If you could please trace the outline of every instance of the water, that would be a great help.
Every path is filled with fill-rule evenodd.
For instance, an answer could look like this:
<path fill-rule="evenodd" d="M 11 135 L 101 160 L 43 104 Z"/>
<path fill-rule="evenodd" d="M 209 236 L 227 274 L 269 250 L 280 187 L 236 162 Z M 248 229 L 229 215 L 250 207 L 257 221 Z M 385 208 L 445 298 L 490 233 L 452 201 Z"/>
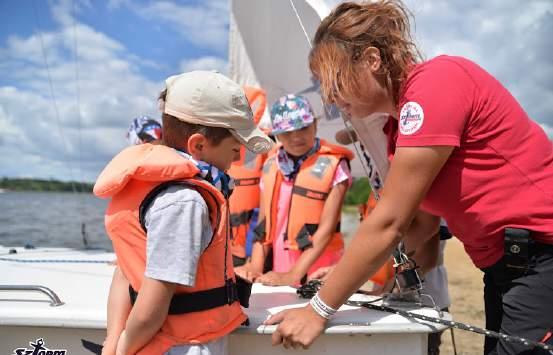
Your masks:
<path fill-rule="evenodd" d="M 5 192 L 0 194 L 0 245 L 7 246 L 22 246 L 29 243 L 37 247 L 63 247 L 80 248 L 84 246 L 81 231 L 81 223 L 85 223 L 88 245 L 92 247 L 112 250 L 111 243 L 105 233 L 103 215 L 108 201 L 99 199 L 90 194 L 86 194 L 39 192 Z M 342 230 L 346 237 L 346 242 L 358 224 L 358 215 L 345 212 L 342 217 Z"/>
<path fill-rule="evenodd" d="M 27 244 L 31 244 L 37 247 L 63 247 L 80 248 L 84 247 L 80 224 L 85 223 L 86 227 L 86 233 L 89 246 L 97 248 L 112 250 L 111 243 L 107 237 L 104 227 L 103 216 L 107 204 L 106 200 L 99 199 L 90 194 L 59 193 L 45 192 L 5 192 L 0 194 L 0 245 L 7 246 L 21 246 Z"/>

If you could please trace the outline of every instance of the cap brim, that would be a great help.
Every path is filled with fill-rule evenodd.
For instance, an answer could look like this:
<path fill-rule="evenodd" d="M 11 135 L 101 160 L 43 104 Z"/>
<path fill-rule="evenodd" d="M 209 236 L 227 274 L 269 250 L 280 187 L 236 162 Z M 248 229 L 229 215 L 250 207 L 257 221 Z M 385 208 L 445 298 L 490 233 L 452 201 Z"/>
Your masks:
<path fill-rule="evenodd" d="M 345 128 L 335 133 L 335 138 L 337 142 L 343 145 L 348 145 L 357 141 L 357 135 L 356 133 L 353 129 Z"/>
<path fill-rule="evenodd" d="M 247 149 L 256 154 L 261 154 L 266 153 L 272 149 L 273 145 L 273 141 L 260 129 L 254 125 L 252 128 L 242 129 L 229 129 L 233 136 L 239 140 Z"/>

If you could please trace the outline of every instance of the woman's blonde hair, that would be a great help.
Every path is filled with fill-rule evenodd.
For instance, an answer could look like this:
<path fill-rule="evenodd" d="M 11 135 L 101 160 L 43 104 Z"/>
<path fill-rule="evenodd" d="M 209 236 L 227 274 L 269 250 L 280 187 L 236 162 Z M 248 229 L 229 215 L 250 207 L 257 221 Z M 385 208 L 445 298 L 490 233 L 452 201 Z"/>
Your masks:
<path fill-rule="evenodd" d="M 399 0 L 380 0 L 373 2 L 360 3 L 348 2 L 340 5 L 327 17 L 322 21 L 317 30 L 309 58 L 310 69 L 321 84 L 321 90 L 324 100 L 328 102 L 334 102 L 336 98 L 345 97 L 359 97 L 358 75 L 354 69 L 355 63 L 364 58 L 366 51 L 369 47 L 375 47 L 380 51 L 381 63 L 381 70 L 377 74 L 381 75 L 391 96 L 397 105 L 401 85 L 412 65 L 423 59 L 411 36 L 409 19 L 412 15 Z"/>

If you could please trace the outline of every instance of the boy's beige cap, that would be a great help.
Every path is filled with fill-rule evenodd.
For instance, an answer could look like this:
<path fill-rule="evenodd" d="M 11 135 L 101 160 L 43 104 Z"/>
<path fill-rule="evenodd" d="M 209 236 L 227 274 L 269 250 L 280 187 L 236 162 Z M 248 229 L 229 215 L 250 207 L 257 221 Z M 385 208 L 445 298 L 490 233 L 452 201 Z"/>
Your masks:
<path fill-rule="evenodd" d="M 252 111 L 244 92 L 239 85 L 222 74 L 211 71 L 193 71 L 169 77 L 166 81 L 167 94 L 165 102 L 161 108 L 164 113 L 171 115 L 185 122 L 207 126 L 227 128 L 235 137 L 251 151 L 258 154 L 267 152 L 271 149 L 273 142 L 254 123 Z"/>

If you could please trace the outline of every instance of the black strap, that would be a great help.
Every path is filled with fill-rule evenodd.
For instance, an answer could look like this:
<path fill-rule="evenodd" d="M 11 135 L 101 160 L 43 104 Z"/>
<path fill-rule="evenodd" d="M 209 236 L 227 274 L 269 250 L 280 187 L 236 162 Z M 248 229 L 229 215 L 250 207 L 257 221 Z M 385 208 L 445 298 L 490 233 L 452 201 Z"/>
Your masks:
<path fill-rule="evenodd" d="M 254 178 L 250 178 L 234 179 L 234 182 L 235 186 L 249 186 L 258 185 L 260 182 L 260 178 L 258 177 Z"/>
<path fill-rule="evenodd" d="M 303 251 L 308 248 L 312 246 L 312 242 L 309 237 L 313 235 L 316 231 L 318 228 L 318 224 L 304 224 L 304 225 L 300 230 L 297 236 L 296 237 L 296 242 L 298 246 L 299 249 Z"/>
<path fill-rule="evenodd" d="M 168 314 L 172 315 L 189 313 L 208 310 L 226 305 L 230 305 L 239 300 L 236 283 L 232 280 L 227 280 L 227 284 L 221 287 L 190 293 L 175 294 L 171 300 Z M 129 288 L 129 293 L 132 306 L 136 301 L 138 294 L 130 285 Z"/>
<path fill-rule="evenodd" d="M 303 251 L 308 248 L 312 246 L 312 241 L 310 240 L 310 236 L 314 235 L 318 228 L 319 224 L 303 224 L 305 225 L 301 228 L 296 237 L 296 242 L 299 249 Z M 336 226 L 335 233 L 340 232 L 341 225 L 339 221 Z"/>
<path fill-rule="evenodd" d="M 241 225 L 244 225 L 249 224 L 254 212 L 253 210 L 248 210 L 240 213 L 236 213 L 230 214 L 230 226 L 233 227 L 237 227 Z"/>
<path fill-rule="evenodd" d="M 311 199 L 324 201 L 328 197 L 328 193 L 323 192 L 306 188 L 295 185 L 292 190 L 292 193 L 295 194 Z"/>
<path fill-rule="evenodd" d="M 444 240 L 451 239 L 453 236 L 449 230 L 447 226 L 440 226 L 439 230 L 439 234 L 440 240 Z"/>
<path fill-rule="evenodd" d="M 265 240 L 266 234 L 266 219 L 261 220 L 253 230 L 255 241 L 263 242 Z"/>

